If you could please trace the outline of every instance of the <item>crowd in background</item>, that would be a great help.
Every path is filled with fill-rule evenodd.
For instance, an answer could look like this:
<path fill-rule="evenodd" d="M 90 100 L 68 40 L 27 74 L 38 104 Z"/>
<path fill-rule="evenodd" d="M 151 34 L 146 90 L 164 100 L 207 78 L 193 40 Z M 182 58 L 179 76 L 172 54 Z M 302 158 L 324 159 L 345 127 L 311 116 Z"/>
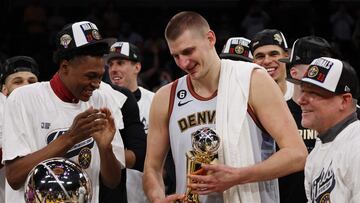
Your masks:
<path fill-rule="evenodd" d="M 282 30 L 289 44 L 293 43 L 296 38 L 308 35 L 317 35 L 326 39 L 339 49 L 343 59 L 347 60 L 356 68 L 360 68 L 360 63 L 357 59 L 360 55 L 360 3 L 350 1 L 346 2 L 286 1 L 273 0 L 256 2 L 252 1 L 203 1 L 188 3 L 180 3 L 176 1 L 166 2 L 148 2 L 132 4 L 128 1 L 118 1 L 114 0 L 102 1 L 80 1 L 74 5 L 64 4 L 57 2 L 37 0 L 29 1 L 3 1 L 0 24 L 1 28 L 0 37 L 2 41 L 0 45 L 0 58 L 2 62 L 7 58 L 16 55 L 25 55 L 33 57 L 40 64 L 40 81 L 49 80 L 56 71 L 55 65 L 53 61 L 54 41 L 55 34 L 65 25 L 71 22 L 82 20 L 88 20 L 97 24 L 103 32 L 104 37 L 114 37 L 121 41 L 128 41 L 138 46 L 143 54 L 142 69 L 139 83 L 152 90 L 156 90 L 160 86 L 180 77 L 184 74 L 178 69 L 169 53 L 163 34 L 164 28 L 171 15 L 180 10 L 194 10 L 205 16 L 209 21 L 217 36 L 216 48 L 219 54 L 228 37 L 241 36 L 251 39 L 253 34 L 265 28 L 272 28 Z"/>

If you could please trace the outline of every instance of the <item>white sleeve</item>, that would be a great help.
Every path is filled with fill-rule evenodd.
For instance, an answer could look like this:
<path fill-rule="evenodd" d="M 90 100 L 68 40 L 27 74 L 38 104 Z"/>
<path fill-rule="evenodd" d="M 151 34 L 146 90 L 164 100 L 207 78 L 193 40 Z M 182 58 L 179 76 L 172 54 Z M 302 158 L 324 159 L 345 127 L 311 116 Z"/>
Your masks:
<path fill-rule="evenodd" d="M 308 164 L 308 160 L 307 158 L 306 164 L 304 170 L 305 177 L 304 180 L 305 191 L 308 202 L 311 202 L 311 181 L 310 168 Z"/>
<path fill-rule="evenodd" d="M 6 160 L 11 160 L 19 156 L 24 156 L 32 152 L 31 147 L 34 143 L 34 139 L 30 139 L 31 137 L 30 133 L 34 132 L 30 127 L 32 118 L 28 118 L 28 115 L 24 106 L 21 102 L 23 99 L 12 94 L 7 99 L 5 103 L 4 109 L 3 138 L 2 140 L 3 144 L 3 159 L 2 161 L 3 165 Z"/>
<path fill-rule="evenodd" d="M 114 136 L 114 138 L 112 142 L 113 151 L 115 156 L 120 163 L 122 169 L 126 167 L 125 160 L 125 151 L 123 141 L 120 134 L 119 130 L 116 130 L 116 132 Z"/>
<path fill-rule="evenodd" d="M 360 202 L 360 172 L 359 174 L 360 168 L 360 151 L 359 149 L 360 139 L 356 139 L 352 141 L 350 142 L 352 142 L 347 151 L 348 155 L 343 158 L 345 159 L 347 163 L 343 165 L 346 165 L 348 170 L 346 174 L 345 173 L 345 177 L 344 181 L 348 183 L 347 187 L 351 192 L 350 191 L 351 196 L 350 201 L 351 202 L 355 203 Z"/>
<path fill-rule="evenodd" d="M 122 168 L 125 168 L 125 155 L 124 146 L 122 138 L 120 134 L 120 129 L 123 129 L 124 127 L 123 118 L 120 107 L 114 107 L 112 111 L 112 115 L 114 119 L 116 127 L 116 129 L 117 129 L 112 142 L 113 150 L 116 157 L 120 162 Z"/>
<path fill-rule="evenodd" d="M 122 138 L 121 137 L 120 132 L 119 130 L 124 128 L 123 117 L 122 113 L 121 112 L 121 108 L 125 102 L 127 98 L 125 95 L 113 89 L 109 85 L 102 82 L 100 85 L 100 89 L 102 92 L 104 100 L 103 101 L 105 106 L 109 107 L 110 110 L 114 119 L 115 123 L 117 129 L 112 142 L 113 151 L 117 159 L 121 164 L 121 168 L 125 168 L 125 150 Z"/>

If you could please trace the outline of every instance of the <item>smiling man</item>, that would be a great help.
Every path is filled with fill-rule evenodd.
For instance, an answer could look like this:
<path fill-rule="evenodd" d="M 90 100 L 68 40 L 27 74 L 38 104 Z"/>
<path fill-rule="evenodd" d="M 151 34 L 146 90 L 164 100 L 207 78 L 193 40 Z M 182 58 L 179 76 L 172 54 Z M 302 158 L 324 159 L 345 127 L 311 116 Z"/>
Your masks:
<path fill-rule="evenodd" d="M 13 90 L 17 88 L 25 85 L 34 83 L 38 81 L 39 72 L 39 68 L 37 62 L 33 58 L 26 56 L 15 56 L 6 60 L 4 66 L 1 71 L 1 75 L 2 93 L 6 96 L 10 95 Z"/>
<path fill-rule="evenodd" d="M 279 59 L 288 57 L 287 51 L 288 47 L 286 40 L 282 32 L 278 30 L 274 29 L 265 29 L 255 34 L 250 43 L 250 47 L 253 58 L 253 62 L 265 68 L 271 77 L 273 78 L 280 88 L 283 94 L 286 101 L 292 97 L 293 91 L 293 84 L 286 81 L 286 64 L 279 61 Z"/>
<path fill-rule="evenodd" d="M 169 21 L 165 30 L 165 36 L 170 52 L 179 68 L 188 74 L 171 83 L 160 88 L 154 96 L 150 111 L 149 127 L 147 143 L 147 152 L 144 168 L 144 190 L 151 202 L 170 202 L 181 199 L 186 199 L 183 194 L 190 188 L 193 193 L 199 194 L 200 202 L 206 203 L 261 202 L 279 202 L 277 177 L 297 171 L 302 170 L 307 153 L 305 146 L 297 134 L 296 125 L 287 107 L 280 90 L 276 84 L 263 68 L 253 63 L 220 59 L 215 49 L 216 37 L 206 19 L 196 12 L 184 11 L 176 14 Z M 186 159 L 185 154 L 192 149 L 192 133 L 203 128 L 215 128 L 221 140 L 218 163 L 201 166 L 207 172 L 203 175 L 189 174 L 186 168 Z M 176 194 L 165 196 L 165 190 L 162 178 L 162 169 L 165 157 L 171 145 L 176 171 Z M 275 153 L 275 141 L 279 144 L 280 150 Z"/>
<path fill-rule="evenodd" d="M 1 101 L 0 108 L 1 116 L 3 113 L 6 96 L 9 96 L 12 91 L 19 87 L 37 82 L 39 74 L 39 70 L 37 62 L 33 58 L 26 56 L 14 56 L 6 60 L 4 64 L 1 68 L 0 80 L 1 82 L 2 88 L 1 90 L 3 94 L 0 93 Z M 2 164 L 0 164 L 0 202 L 5 202 L 5 170 Z M 1 117 L 0 122 L 0 150 L 2 150 L 2 135 L 3 117 Z M 0 152 L 0 161 L 2 158 L 2 152 Z"/>
<path fill-rule="evenodd" d="M 356 110 L 357 99 L 359 96 L 359 83 L 357 75 L 353 67 L 346 62 L 331 58 L 323 57 L 316 59 L 311 63 L 302 79 L 289 79 L 293 82 L 301 85 L 301 92 L 298 102 L 300 104 L 302 112 L 302 125 L 307 128 L 314 129 L 319 133 L 315 147 L 311 152 L 307 159 L 305 169 L 305 189 L 308 202 L 360 202 L 360 183 L 358 173 L 360 166 L 360 155 L 359 151 L 360 139 L 360 123 L 357 117 Z"/>
<path fill-rule="evenodd" d="M 138 75 L 141 70 L 141 55 L 138 47 L 128 42 L 116 42 L 110 47 L 110 51 L 106 57 L 106 62 L 109 68 L 109 77 L 112 84 L 117 86 L 126 88 L 130 90 L 134 95 L 138 105 L 139 106 L 140 120 L 144 126 L 145 133 L 147 133 L 150 107 L 154 94 L 154 93 L 142 87 L 138 86 Z M 126 171 L 126 182 L 127 202 L 135 202 L 139 203 L 148 202 L 147 198 L 143 192 L 142 179 L 143 174 L 139 171 L 128 168 Z"/>
<path fill-rule="evenodd" d="M 57 49 L 54 56 L 55 61 L 58 66 L 58 71 L 49 82 L 43 82 L 18 88 L 10 94 L 5 105 L 3 133 L 3 161 L 6 167 L 6 177 L 9 184 L 5 187 L 6 202 L 24 202 L 24 183 L 28 173 L 35 166 L 42 161 L 54 157 L 64 157 L 72 160 L 79 164 L 90 175 L 93 191 L 91 202 L 99 202 L 99 183 L 100 179 L 106 186 L 113 188 L 119 184 L 121 177 L 121 168 L 125 168 L 124 146 L 118 130 L 123 124 L 120 108 L 127 98 L 123 95 L 110 95 L 104 89 L 112 87 L 100 83 L 105 70 L 104 65 L 103 55 L 107 53 L 109 48 L 108 41 L 102 38 L 96 25 L 87 21 L 83 21 L 67 25 L 59 32 L 56 38 Z M 111 99 L 116 97 L 118 101 Z"/>

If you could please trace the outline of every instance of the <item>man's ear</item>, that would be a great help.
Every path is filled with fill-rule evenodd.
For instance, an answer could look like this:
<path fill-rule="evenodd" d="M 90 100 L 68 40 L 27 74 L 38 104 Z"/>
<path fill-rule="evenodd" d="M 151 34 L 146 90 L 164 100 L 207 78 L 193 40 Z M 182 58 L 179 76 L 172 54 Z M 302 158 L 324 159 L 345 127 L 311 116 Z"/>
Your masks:
<path fill-rule="evenodd" d="M 345 107 L 349 105 L 353 105 L 353 99 L 351 94 L 350 93 L 346 93 L 342 95 L 343 100 L 342 101 L 341 109 L 345 109 Z"/>
<path fill-rule="evenodd" d="M 69 72 L 69 65 L 70 65 L 69 61 L 64 59 L 65 60 L 61 60 L 60 62 L 59 69 L 59 73 L 66 74 Z"/>
<path fill-rule="evenodd" d="M 7 88 L 6 87 L 4 83 L 2 86 L 1 92 L 6 96 L 8 96 L 8 92 L 9 93 Z"/>
<path fill-rule="evenodd" d="M 291 67 L 289 71 L 290 74 L 292 78 L 296 78 L 297 74 L 298 74 L 296 69 L 293 67 Z"/>
<path fill-rule="evenodd" d="M 135 65 L 135 70 L 137 74 L 139 74 L 141 70 L 141 63 L 139 62 L 138 61 Z"/>
<path fill-rule="evenodd" d="M 212 46 L 215 46 L 216 41 L 216 37 L 215 33 L 211 30 L 209 30 L 206 35 L 207 37 L 207 38 Z"/>

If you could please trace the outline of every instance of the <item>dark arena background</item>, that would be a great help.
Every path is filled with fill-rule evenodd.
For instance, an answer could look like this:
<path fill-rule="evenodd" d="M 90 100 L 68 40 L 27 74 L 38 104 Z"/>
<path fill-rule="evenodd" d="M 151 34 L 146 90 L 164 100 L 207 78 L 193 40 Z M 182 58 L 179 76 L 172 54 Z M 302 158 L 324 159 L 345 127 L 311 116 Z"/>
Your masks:
<path fill-rule="evenodd" d="M 281 30 L 284 34 L 290 48 L 296 38 L 308 35 L 316 35 L 324 38 L 331 42 L 342 53 L 342 58 L 350 62 L 359 73 L 360 67 L 360 1 L 318 1 L 304 0 L 300 1 L 294 0 L 289 1 L 273 0 L 252 1 L 248 0 L 162 0 L 73 0 L 0 0 L 0 36 L 1 40 L 0 47 L 0 61 L 15 55 L 27 55 L 36 59 L 40 66 L 40 80 L 49 80 L 56 71 L 56 67 L 52 60 L 55 34 L 65 25 L 72 22 L 86 20 L 92 21 L 98 26 L 103 37 L 115 37 L 121 40 L 128 40 L 138 45 L 143 52 L 142 73 L 143 85 L 154 90 L 161 85 L 179 77 L 183 74 L 175 65 L 170 55 L 163 37 L 164 28 L 170 17 L 180 10 L 191 10 L 199 12 L 209 21 L 210 25 L 217 35 L 216 49 L 220 52 L 227 38 L 237 36 L 251 38 L 254 32 L 261 28 L 273 28 Z"/>

